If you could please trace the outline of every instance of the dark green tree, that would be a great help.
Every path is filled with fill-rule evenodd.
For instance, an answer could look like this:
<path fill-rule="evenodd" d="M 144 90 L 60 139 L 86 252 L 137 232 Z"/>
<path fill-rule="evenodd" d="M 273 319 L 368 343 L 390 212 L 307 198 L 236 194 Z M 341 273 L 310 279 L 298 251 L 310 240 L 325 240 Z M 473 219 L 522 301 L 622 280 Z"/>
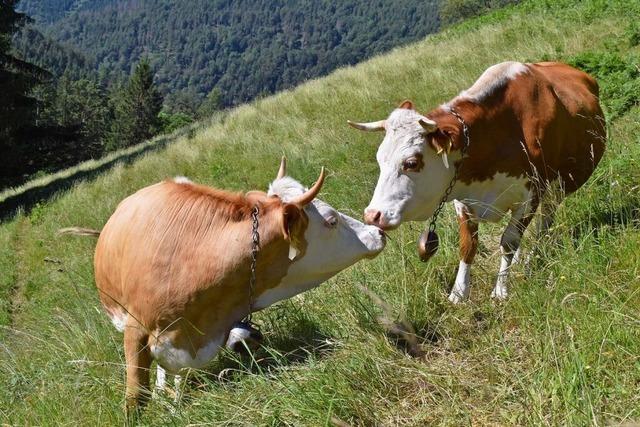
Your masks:
<path fill-rule="evenodd" d="M 21 60 L 13 56 L 10 51 L 13 34 L 28 21 L 28 17 L 15 11 L 18 0 L 0 0 L 0 93 L 2 97 L 0 104 L 0 150 L 5 157 L 0 175 L 0 183 L 8 183 L 13 177 L 24 173 L 24 166 L 21 162 L 33 127 L 36 123 L 38 108 L 38 101 L 30 95 L 32 90 L 41 83 L 50 77 L 46 71 L 36 66 Z"/>
<path fill-rule="evenodd" d="M 519 3 L 520 0 L 442 0 L 440 8 L 440 17 L 443 24 L 448 25 L 456 23 L 475 16 L 478 16 L 491 10 L 498 9 L 513 4 Z"/>
<path fill-rule="evenodd" d="M 112 149 L 122 148 L 145 141 L 160 131 L 162 125 L 159 115 L 162 108 L 163 98 L 154 83 L 154 76 L 149 63 L 146 59 L 142 59 L 137 65 L 128 83 L 123 89 L 115 91 L 112 100 L 114 105 L 115 115 L 107 148 Z"/>
<path fill-rule="evenodd" d="M 211 117 L 215 112 L 223 108 L 222 98 L 222 94 L 219 88 L 214 87 L 209 93 L 198 109 L 197 116 L 199 119 Z"/>
<path fill-rule="evenodd" d="M 0 104 L 0 138 L 6 141 L 16 129 L 33 122 L 36 114 L 36 100 L 29 95 L 32 89 L 48 76 L 45 70 L 18 59 L 10 54 L 12 37 L 17 30 L 28 21 L 28 17 L 14 10 L 19 0 L 0 0 L 0 91 L 4 100 Z"/>
<path fill-rule="evenodd" d="M 62 126 L 78 128 L 85 148 L 90 150 L 95 154 L 100 154 L 103 141 L 107 134 L 111 115 L 106 96 L 103 91 L 94 80 L 87 79 L 73 80 L 66 74 L 58 81 L 50 110 L 52 116 L 51 120 Z"/>
<path fill-rule="evenodd" d="M 221 90 L 223 107 L 231 107 L 266 93 L 270 94 L 326 74 L 340 66 L 351 65 L 400 45 L 415 41 L 438 29 L 440 3 L 445 1 L 493 3 L 512 0 L 391 0 L 372 2 L 368 0 L 318 1 L 310 0 L 245 0 L 239 1 L 217 0 L 164 1 L 154 0 L 23 0 L 22 8 L 37 18 L 37 29 L 46 36 L 23 34 L 28 39 L 20 43 L 27 59 L 45 65 L 58 75 L 83 63 L 100 73 L 100 83 L 109 86 L 117 79 L 128 74 L 140 57 L 147 54 L 156 74 L 155 82 L 165 97 L 164 104 L 170 112 L 194 115 L 203 99 L 216 87 Z"/>

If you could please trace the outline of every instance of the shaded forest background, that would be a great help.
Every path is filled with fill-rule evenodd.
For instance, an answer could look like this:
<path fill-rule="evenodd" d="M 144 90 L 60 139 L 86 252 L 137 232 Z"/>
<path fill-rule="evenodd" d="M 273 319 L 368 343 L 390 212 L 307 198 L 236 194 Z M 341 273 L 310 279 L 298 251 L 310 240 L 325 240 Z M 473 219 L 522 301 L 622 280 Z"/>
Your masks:
<path fill-rule="evenodd" d="M 0 143 L 14 154 L 2 165 L 0 187 L 15 186 L 39 174 L 46 174 L 113 150 L 135 144 L 160 133 L 167 133 L 216 111 L 294 86 L 306 80 L 324 75 L 341 66 L 350 65 L 436 32 L 440 27 L 517 0 L 348 0 L 337 2 L 302 0 L 253 0 L 227 1 L 192 0 L 181 2 L 165 0 L 2 0 L 3 7 L 15 9 L 22 17 L 3 33 L 11 37 L 11 57 L 38 70 L 22 93 L 33 101 L 26 123 L 15 123 Z"/>
<path fill-rule="evenodd" d="M 394 47 L 420 39 L 439 28 L 438 0 L 422 0 L 352 0 L 336 2 L 305 0 L 290 1 L 270 0 L 252 0 L 228 1 L 192 0 L 185 2 L 154 0 L 102 0 L 89 2 L 77 0 L 23 0 L 19 8 L 34 19 L 34 24 L 16 36 L 15 47 L 24 59 L 46 68 L 58 77 L 68 72 L 73 78 L 85 77 L 93 72 L 101 85 L 111 85 L 126 78 L 140 58 L 147 58 L 155 74 L 155 80 L 169 110 L 193 114 L 211 91 L 217 88 L 221 107 L 233 106 L 260 96 L 295 86 L 302 81 L 324 75 L 338 67 L 356 63 Z"/>

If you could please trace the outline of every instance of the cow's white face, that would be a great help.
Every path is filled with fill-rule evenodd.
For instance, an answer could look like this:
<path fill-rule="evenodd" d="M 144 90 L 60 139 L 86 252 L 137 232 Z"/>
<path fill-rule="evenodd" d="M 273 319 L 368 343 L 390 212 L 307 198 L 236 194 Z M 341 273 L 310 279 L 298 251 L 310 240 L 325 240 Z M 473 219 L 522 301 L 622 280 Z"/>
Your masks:
<path fill-rule="evenodd" d="M 373 258 L 385 247 L 385 238 L 383 233 L 378 227 L 364 224 L 357 220 L 339 212 L 326 203 L 318 199 L 314 200 L 303 209 L 308 217 L 308 225 L 304 235 L 307 245 L 305 253 L 294 260 L 280 285 L 263 293 L 256 301 L 256 308 L 263 308 L 277 301 L 287 298 L 314 287 L 333 276 L 340 271 L 365 258 Z M 268 196 L 278 196 L 285 202 L 304 193 L 306 188 L 290 177 L 276 179 L 270 186 Z"/>
<path fill-rule="evenodd" d="M 425 142 L 425 128 L 420 124 L 420 120 L 432 122 L 412 109 L 397 108 L 384 122 L 385 137 L 377 152 L 377 159 L 380 169 L 380 175 L 371 202 L 365 210 L 365 219 L 368 224 L 374 224 L 384 229 L 395 229 L 403 220 L 426 220 L 432 215 L 454 173 L 452 165 L 456 158 L 445 159 Z"/>

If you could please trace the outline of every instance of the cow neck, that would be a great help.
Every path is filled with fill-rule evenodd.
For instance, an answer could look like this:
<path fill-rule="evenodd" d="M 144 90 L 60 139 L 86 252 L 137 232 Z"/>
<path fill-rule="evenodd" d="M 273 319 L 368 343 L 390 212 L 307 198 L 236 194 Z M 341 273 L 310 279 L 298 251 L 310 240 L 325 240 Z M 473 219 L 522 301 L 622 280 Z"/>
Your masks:
<path fill-rule="evenodd" d="M 462 131 L 462 144 L 460 148 L 461 157 L 460 161 L 454 163 L 454 174 L 430 220 L 429 224 L 426 230 L 422 233 L 418 242 L 418 246 L 420 258 L 423 262 L 427 261 L 437 252 L 439 244 L 439 239 L 436 232 L 436 228 L 437 220 L 444 206 L 452 192 L 458 179 L 460 170 L 466 154 L 470 145 L 469 127 L 461 115 L 453 107 L 449 107 L 449 111 L 461 125 Z"/>
<path fill-rule="evenodd" d="M 251 236 L 252 241 L 251 252 L 250 277 L 248 284 L 248 313 L 241 323 L 245 324 L 250 327 L 254 327 L 252 320 L 252 314 L 254 306 L 254 297 L 256 281 L 257 258 L 260 248 L 259 221 L 259 216 L 260 212 L 258 204 L 255 204 L 251 212 L 252 227 Z"/>

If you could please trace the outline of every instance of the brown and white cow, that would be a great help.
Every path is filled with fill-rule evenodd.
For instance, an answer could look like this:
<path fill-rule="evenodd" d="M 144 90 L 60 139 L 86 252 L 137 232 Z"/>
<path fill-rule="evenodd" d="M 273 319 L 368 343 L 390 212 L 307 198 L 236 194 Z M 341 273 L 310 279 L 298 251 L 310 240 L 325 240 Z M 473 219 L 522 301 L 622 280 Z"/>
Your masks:
<path fill-rule="evenodd" d="M 166 371 L 177 375 L 186 368 L 199 368 L 205 365 L 227 341 L 233 325 L 248 314 L 250 268 L 252 244 L 252 210 L 258 206 L 260 243 L 253 306 L 256 311 L 312 288 L 361 259 L 374 257 L 384 248 L 384 234 L 378 227 L 367 225 L 336 211 L 330 206 L 315 198 L 324 182 L 324 170 L 313 187 L 307 190 L 298 182 L 285 175 L 284 159 L 278 177 L 271 185 L 269 192 L 232 193 L 192 183 L 184 178 L 165 181 L 142 189 L 122 201 L 99 234 L 94 260 L 95 278 L 102 304 L 117 328 L 123 332 L 127 375 L 127 406 L 132 407 L 145 398 L 149 385 L 149 368 L 154 358 L 158 364 L 158 380 L 163 386 Z"/>
<path fill-rule="evenodd" d="M 540 203 L 542 214 L 538 233 L 545 233 L 552 222 L 555 206 L 549 198 L 550 186 L 559 186 L 562 195 L 573 193 L 588 180 L 605 151 L 606 130 L 598 96 L 598 85 L 592 77 L 565 64 L 552 62 L 534 63 L 504 62 L 488 68 L 475 83 L 452 100 L 424 115 L 417 112 L 410 101 L 406 101 L 385 120 L 369 123 L 349 123 L 360 130 L 387 132 L 377 152 L 380 174 L 373 197 L 365 212 L 366 222 L 387 229 L 395 229 L 403 220 L 420 221 L 431 217 L 453 178 L 455 167 L 459 168 L 459 177 L 447 201 L 453 201 L 460 225 L 460 262 L 457 276 L 449 298 L 454 304 L 467 298 L 470 290 L 470 268 L 477 250 L 478 221 L 497 221 L 510 211 L 511 219 L 501 238 L 501 266 L 492 296 L 499 299 L 506 298 L 508 273 L 524 231 Z M 460 151 L 464 143 L 463 125 L 454 113 L 458 113 L 469 129 L 470 144 L 463 160 Z"/>

